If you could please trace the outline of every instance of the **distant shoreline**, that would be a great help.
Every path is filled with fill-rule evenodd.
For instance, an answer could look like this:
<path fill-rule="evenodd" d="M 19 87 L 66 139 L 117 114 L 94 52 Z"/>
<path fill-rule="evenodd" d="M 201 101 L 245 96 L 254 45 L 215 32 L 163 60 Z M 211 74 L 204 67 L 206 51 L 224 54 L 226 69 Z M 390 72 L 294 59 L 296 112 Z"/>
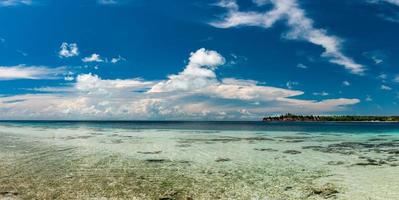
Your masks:
<path fill-rule="evenodd" d="M 304 115 L 284 114 L 286 115 L 274 116 L 265 117 L 261 120 L 264 122 L 353 122 L 358 122 L 379 123 L 399 123 L 399 116 L 353 116 L 349 115 L 335 116 L 326 116 L 308 115 Z"/>
<path fill-rule="evenodd" d="M 399 123 L 399 121 L 261 121 L 263 122 L 267 122 L 265 123 L 270 122 L 270 123 L 277 122 L 284 122 L 291 123 L 289 122 L 300 123 L 308 123 L 312 122 L 316 123 L 320 122 L 321 123 L 331 122 L 346 123 Z"/>

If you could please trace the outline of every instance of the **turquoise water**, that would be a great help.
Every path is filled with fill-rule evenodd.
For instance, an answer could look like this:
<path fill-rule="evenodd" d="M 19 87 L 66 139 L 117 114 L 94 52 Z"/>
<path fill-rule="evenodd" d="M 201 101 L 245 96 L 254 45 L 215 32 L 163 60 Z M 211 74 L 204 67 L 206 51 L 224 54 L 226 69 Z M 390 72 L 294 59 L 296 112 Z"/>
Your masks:
<path fill-rule="evenodd" d="M 395 123 L 273 123 L 251 122 L 56 122 L 27 122 L 0 122 L 0 198 L 15 199 L 399 199 L 399 124 Z"/>

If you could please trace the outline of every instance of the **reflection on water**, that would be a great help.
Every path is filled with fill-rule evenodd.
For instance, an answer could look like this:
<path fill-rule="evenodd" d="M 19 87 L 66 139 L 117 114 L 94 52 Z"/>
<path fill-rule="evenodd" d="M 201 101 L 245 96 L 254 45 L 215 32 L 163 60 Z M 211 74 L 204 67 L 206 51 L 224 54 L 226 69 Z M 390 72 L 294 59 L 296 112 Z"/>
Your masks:
<path fill-rule="evenodd" d="M 200 123 L 192 125 L 173 123 L 128 124 L 78 123 L 48 123 L 38 124 L 9 122 L 0 125 L 0 199 L 331 199 L 399 199 L 399 134 L 397 125 L 352 124 L 348 131 L 343 132 L 345 125 L 313 125 L 287 124 L 285 128 L 281 129 L 284 125 L 278 123 L 275 128 L 256 123 L 239 126 L 221 123 L 223 128 L 218 127 L 213 123 L 208 126 Z"/>

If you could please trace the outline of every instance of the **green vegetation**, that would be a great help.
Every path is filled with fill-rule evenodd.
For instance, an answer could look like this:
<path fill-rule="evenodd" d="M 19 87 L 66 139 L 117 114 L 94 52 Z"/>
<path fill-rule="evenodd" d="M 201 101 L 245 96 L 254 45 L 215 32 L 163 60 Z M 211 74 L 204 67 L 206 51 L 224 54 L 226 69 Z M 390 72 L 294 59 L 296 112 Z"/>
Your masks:
<path fill-rule="evenodd" d="M 264 116 L 263 121 L 267 122 L 274 121 L 326 121 L 347 122 L 364 122 L 368 121 L 387 122 L 399 122 L 399 116 L 352 116 L 348 115 L 336 116 L 328 116 L 306 115 L 296 115 L 288 113 L 288 114 L 277 116 L 273 116 L 265 117 Z"/>

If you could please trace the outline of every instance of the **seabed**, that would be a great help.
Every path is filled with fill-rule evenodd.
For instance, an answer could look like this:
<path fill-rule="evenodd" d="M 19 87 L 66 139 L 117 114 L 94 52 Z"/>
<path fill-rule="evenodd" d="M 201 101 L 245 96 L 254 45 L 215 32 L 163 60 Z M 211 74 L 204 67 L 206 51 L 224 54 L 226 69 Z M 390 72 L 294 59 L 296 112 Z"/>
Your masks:
<path fill-rule="evenodd" d="M 384 200 L 399 199 L 399 134 L 395 133 L 363 134 L 285 131 L 235 131 L 227 130 L 215 131 L 168 129 L 134 129 L 100 128 L 87 126 L 69 128 L 67 127 L 0 125 L 0 199 L 160 199 L 164 200 L 173 199 L 274 199 L 278 200 L 303 199 L 317 199 Z"/>

